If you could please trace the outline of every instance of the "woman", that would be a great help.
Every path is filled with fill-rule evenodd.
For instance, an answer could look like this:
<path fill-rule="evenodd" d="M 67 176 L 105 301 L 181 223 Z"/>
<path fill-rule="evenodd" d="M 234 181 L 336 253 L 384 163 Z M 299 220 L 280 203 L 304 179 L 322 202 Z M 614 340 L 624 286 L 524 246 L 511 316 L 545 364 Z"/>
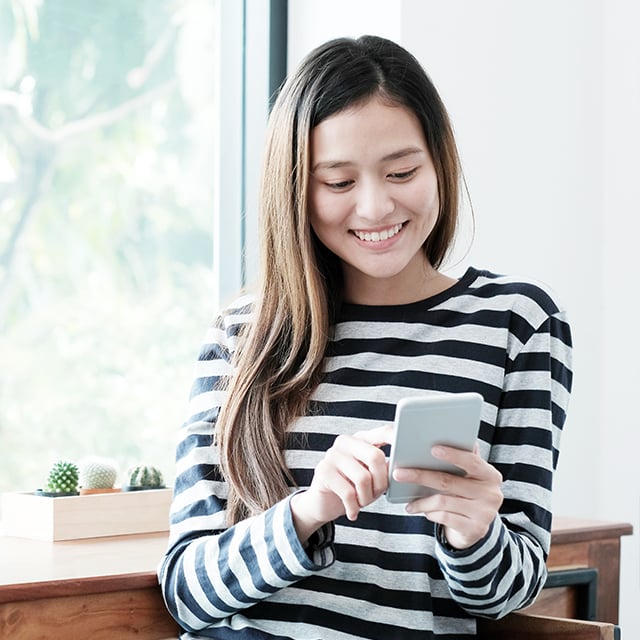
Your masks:
<path fill-rule="evenodd" d="M 543 585 L 549 543 L 551 487 L 571 384 L 571 338 L 564 312 L 543 287 L 470 268 L 458 282 L 438 271 L 453 242 L 457 221 L 460 174 L 458 154 L 446 110 L 428 77 L 410 53 L 390 41 L 371 36 L 331 41 L 312 52 L 283 86 L 270 117 L 261 195 L 262 269 L 256 295 L 242 298 L 225 310 L 210 330 L 199 356 L 189 414 L 179 442 L 170 541 L 159 575 L 168 608 L 185 631 L 182 638 L 473 638 L 478 616 L 498 617 L 531 602 Z M 396 404 L 401 398 L 433 392 L 478 391 L 484 399 L 478 443 L 474 453 L 436 446 L 433 453 L 463 469 L 465 477 L 417 469 L 397 469 L 396 480 L 416 482 L 442 491 L 404 505 L 391 505 L 384 496 L 388 483 L 387 454 Z"/>

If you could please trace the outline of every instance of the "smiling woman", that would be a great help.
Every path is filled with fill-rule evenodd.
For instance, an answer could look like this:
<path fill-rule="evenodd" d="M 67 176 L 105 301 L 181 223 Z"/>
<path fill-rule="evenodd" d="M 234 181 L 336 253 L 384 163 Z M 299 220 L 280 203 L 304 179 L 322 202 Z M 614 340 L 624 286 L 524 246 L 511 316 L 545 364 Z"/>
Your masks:
<path fill-rule="evenodd" d="M 420 63 L 403 47 L 375 35 L 332 40 L 312 50 L 285 82 L 270 113 L 260 195 L 261 270 L 257 287 L 222 309 L 206 335 L 195 370 L 189 414 L 180 434 L 169 546 L 159 572 L 167 607 L 190 638 L 452 638 L 475 638 L 478 617 L 500 617 L 531 602 L 543 586 L 550 539 L 552 479 L 571 386 L 571 335 L 564 311 L 549 290 L 533 283 L 469 267 L 458 281 L 438 271 L 452 243 L 458 214 L 459 162 L 446 110 Z M 383 498 L 390 482 L 385 447 L 392 442 L 394 413 L 404 397 L 468 391 L 481 395 L 481 426 L 474 450 L 460 450 L 442 443 L 431 452 L 464 472 L 459 475 L 422 468 L 395 471 L 427 490 L 404 506 Z"/>
<path fill-rule="evenodd" d="M 411 110 L 375 95 L 368 101 L 327 118 L 314 128 L 311 135 L 311 166 L 309 221 L 321 243 L 343 260 L 344 298 L 346 302 L 381 301 L 398 304 L 417 301 L 441 291 L 453 283 L 452 279 L 438 275 L 425 253 L 419 250 L 433 231 L 440 213 L 437 176 L 420 121 Z"/>

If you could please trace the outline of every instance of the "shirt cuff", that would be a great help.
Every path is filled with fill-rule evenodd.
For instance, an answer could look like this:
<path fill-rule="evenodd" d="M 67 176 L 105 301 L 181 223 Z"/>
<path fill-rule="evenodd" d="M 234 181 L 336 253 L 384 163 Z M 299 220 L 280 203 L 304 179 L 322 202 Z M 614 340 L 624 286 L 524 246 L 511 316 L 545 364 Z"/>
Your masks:
<path fill-rule="evenodd" d="M 496 516 L 484 537 L 469 547 L 462 549 L 456 549 L 447 542 L 444 526 L 436 524 L 435 531 L 435 535 L 437 543 L 437 555 L 441 554 L 448 559 L 459 559 L 474 556 L 487 545 L 493 547 L 500 535 L 500 527 L 501 521 L 499 516 Z"/>
<path fill-rule="evenodd" d="M 312 534 L 304 545 L 299 539 L 293 523 L 293 516 L 290 506 L 290 501 L 294 494 L 287 499 L 287 534 L 291 540 L 291 545 L 295 548 L 301 562 L 309 569 L 314 570 L 323 569 L 331 565 L 335 560 L 335 551 L 334 547 L 335 531 L 335 524 L 332 522 L 327 523 L 318 529 Z M 309 561 L 314 565 L 309 567 Z"/>

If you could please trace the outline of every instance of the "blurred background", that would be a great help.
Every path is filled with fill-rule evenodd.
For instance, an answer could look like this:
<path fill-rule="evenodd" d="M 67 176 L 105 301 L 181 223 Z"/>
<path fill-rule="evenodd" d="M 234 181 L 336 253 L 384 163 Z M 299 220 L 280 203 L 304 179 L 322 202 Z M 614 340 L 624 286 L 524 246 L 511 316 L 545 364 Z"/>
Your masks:
<path fill-rule="evenodd" d="M 218 142 L 216 47 L 219 18 L 216 0 L 112 0 L 102 3 L 73 0 L 3 0 L 0 4 L 0 269 L 0 490 L 31 490 L 43 485 L 50 464 L 59 457 L 74 460 L 89 454 L 114 457 L 123 468 L 142 460 L 159 466 L 171 479 L 176 430 L 182 418 L 195 351 L 212 314 L 212 220 L 215 161 Z"/>

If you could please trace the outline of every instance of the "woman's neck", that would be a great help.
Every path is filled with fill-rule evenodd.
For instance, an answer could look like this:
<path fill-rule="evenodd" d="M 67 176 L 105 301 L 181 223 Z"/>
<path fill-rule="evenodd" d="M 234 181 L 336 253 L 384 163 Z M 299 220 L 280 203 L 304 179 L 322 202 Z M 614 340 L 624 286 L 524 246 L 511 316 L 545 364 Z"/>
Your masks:
<path fill-rule="evenodd" d="M 387 306 L 408 304 L 429 298 L 444 291 L 456 283 L 456 280 L 440 273 L 426 261 L 391 278 L 376 278 L 360 273 L 350 273 L 348 269 L 344 272 L 345 282 L 345 302 L 356 304 L 376 306 Z"/>

